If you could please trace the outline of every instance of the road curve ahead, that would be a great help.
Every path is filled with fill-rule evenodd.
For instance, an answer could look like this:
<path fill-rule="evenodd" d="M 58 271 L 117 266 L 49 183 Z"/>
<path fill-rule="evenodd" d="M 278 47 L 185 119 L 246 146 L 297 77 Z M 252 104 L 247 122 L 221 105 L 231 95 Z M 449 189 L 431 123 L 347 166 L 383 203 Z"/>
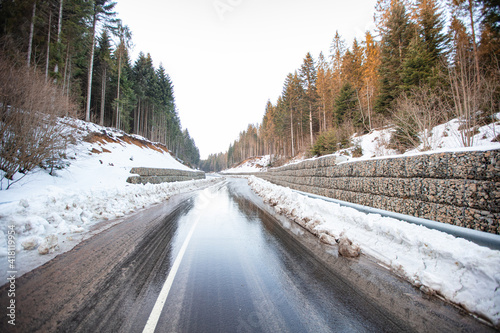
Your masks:
<path fill-rule="evenodd" d="M 292 232 L 283 228 L 278 221 L 251 200 L 248 188 L 244 180 L 231 180 L 205 190 L 174 197 L 167 202 L 137 214 L 80 244 L 70 252 L 60 255 L 50 262 L 18 279 L 16 293 L 17 307 L 15 327 L 8 325 L 4 317 L 0 324 L 0 332 L 248 332 L 394 332 L 415 331 L 403 320 L 395 319 L 336 275 L 308 250 L 297 242 L 293 234 L 306 233 L 299 228 Z M 4 310 L 7 305 L 6 286 L 1 289 L 1 305 Z"/>

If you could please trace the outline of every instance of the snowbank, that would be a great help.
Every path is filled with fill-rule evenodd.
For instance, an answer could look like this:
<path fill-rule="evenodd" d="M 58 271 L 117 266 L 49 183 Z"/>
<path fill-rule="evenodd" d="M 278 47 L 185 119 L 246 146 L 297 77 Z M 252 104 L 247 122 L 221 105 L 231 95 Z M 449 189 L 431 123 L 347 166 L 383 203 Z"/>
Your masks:
<path fill-rule="evenodd" d="M 354 247 L 359 246 L 362 253 L 372 257 L 425 292 L 439 295 L 471 312 L 487 319 L 497 326 L 500 325 L 500 251 L 495 251 L 435 230 L 374 214 L 365 214 L 351 208 L 342 207 L 337 204 L 303 196 L 287 188 L 275 185 L 252 176 L 248 179 L 250 187 L 275 209 L 277 213 L 285 215 L 310 231 L 324 242 L 333 244 L 341 239 L 350 239 Z"/>
<path fill-rule="evenodd" d="M 208 179 L 171 183 L 138 185 L 124 184 L 119 183 L 112 187 L 96 187 L 83 191 L 78 188 L 72 190 L 64 189 L 54 186 L 48 186 L 42 195 L 28 196 L 27 198 L 1 205 L 0 220 L 0 272 L 6 275 L 8 262 L 7 239 L 8 232 L 13 225 L 16 233 L 15 239 L 16 243 L 17 270 L 23 273 L 38 266 L 50 258 L 42 259 L 38 256 L 53 253 L 61 253 L 70 249 L 79 242 L 85 239 L 91 234 L 93 226 L 99 222 L 116 219 L 130 213 L 167 200 L 173 195 L 196 190 L 202 187 L 216 183 L 221 179 L 212 178 Z"/>
<path fill-rule="evenodd" d="M 147 167 L 192 170 L 178 161 L 163 146 L 136 135 L 127 135 L 121 131 L 69 118 L 64 118 L 59 120 L 64 126 L 64 131 L 72 131 L 75 141 L 66 150 L 64 163 L 69 166 L 61 170 L 55 170 L 55 175 L 50 175 L 48 170 L 38 168 L 24 177 L 19 173 L 13 178 L 22 180 L 15 183 L 7 191 L 7 179 L 2 179 L 0 194 L 0 271 L 3 275 L 7 270 L 7 238 L 9 226 L 14 226 L 16 233 L 16 248 L 20 272 L 24 272 L 46 260 L 34 260 L 42 254 L 60 253 L 67 249 L 68 241 L 82 240 L 91 232 L 92 226 L 99 222 L 118 218 L 142 208 L 164 201 L 174 194 L 191 191 L 210 184 L 217 180 L 212 179 L 153 185 L 134 185 L 126 183 L 132 167 Z"/>

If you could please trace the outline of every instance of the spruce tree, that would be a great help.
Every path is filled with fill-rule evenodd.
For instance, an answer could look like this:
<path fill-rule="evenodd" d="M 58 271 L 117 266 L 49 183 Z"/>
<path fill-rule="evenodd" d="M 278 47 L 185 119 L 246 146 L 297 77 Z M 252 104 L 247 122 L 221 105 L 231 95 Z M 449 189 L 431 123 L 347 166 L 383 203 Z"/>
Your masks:
<path fill-rule="evenodd" d="M 100 90 L 98 95 L 100 100 L 99 107 L 100 111 L 99 122 L 100 125 L 104 125 L 105 121 L 105 110 L 108 109 L 109 111 L 109 106 L 106 102 L 107 90 L 107 85 L 112 64 L 111 51 L 111 40 L 107 30 L 104 29 L 98 41 L 98 46 L 96 52 L 96 64 L 95 68 L 99 78 L 100 78 L 99 82 Z"/>
<path fill-rule="evenodd" d="M 439 7 L 436 0 L 419 0 L 418 5 L 418 23 L 420 36 L 429 54 L 431 63 L 430 67 L 438 67 L 447 42 L 444 32 L 444 25 L 441 12 L 439 11 Z"/>
<path fill-rule="evenodd" d="M 115 109 L 114 123 L 117 128 L 120 128 L 120 104 L 121 82 L 121 78 L 124 59 L 128 50 L 131 46 L 131 32 L 128 26 L 122 24 L 121 20 L 117 21 L 117 26 L 114 32 L 119 37 L 119 43 L 115 51 L 115 56 L 117 63 L 117 84 L 115 104 Z"/>
<path fill-rule="evenodd" d="M 478 2 L 482 4 L 482 14 L 485 25 L 486 23 L 492 31 L 496 32 L 497 35 L 500 35 L 500 0 L 478 0 Z"/>
<path fill-rule="evenodd" d="M 93 66 L 94 60 L 96 35 L 98 22 L 103 21 L 107 27 L 109 23 L 115 23 L 113 17 L 117 14 L 113 11 L 116 4 L 117 3 L 110 0 L 91 0 L 92 10 L 92 27 L 90 32 L 91 36 L 90 55 L 89 60 L 87 94 L 87 102 L 85 116 L 85 121 L 90 121 L 91 92 L 92 90 Z"/>
<path fill-rule="evenodd" d="M 390 12 L 381 42 L 380 93 L 377 99 L 375 106 L 376 111 L 387 116 L 394 100 L 400 95 L 403 86 L 402 79 L 403 64 L 407 54 L 408 48 L 415 30 L 410 21 L 405 6 L 401 0 L 395 0 L 390 8 Z"/>
<path fill-rule="evenodd" d="M 318 95 L 317 97 L 316 82 L 317 76 L 314 61 L 309 51 L 304 59 L 304 60 L 300 70 L 300 74 L 302 81 L 308 106 L 309 116 L 309 121 L 310 141 L 311 147 L 314 143 L 313 124 L 313 110 L 316 106 Z"/>
<path fill-rule="evenodd" d="M 402 74 L 402 90 L 408 92 L 417 87 L 424 85 L 433 86 L 437 79 L 437 77 L 433 77 L 433 56 L 429 51 L 424 42 L 417 36 L 416 36 L 409 45 L 407 55 L 403 63 Z"/>
<path fill-rule="evenodd" d="M 359 113 L 359 109 L 356 96 L 356 92 L 354 88 L 350 82 L 346 81 L 342 86 L 340 92 L 335 101 L 335 107 L 334 112 L 336 125 L 340 126 L 345 120 L 351 120 L 356 127 L 361 126 L 361 118 Z"/>

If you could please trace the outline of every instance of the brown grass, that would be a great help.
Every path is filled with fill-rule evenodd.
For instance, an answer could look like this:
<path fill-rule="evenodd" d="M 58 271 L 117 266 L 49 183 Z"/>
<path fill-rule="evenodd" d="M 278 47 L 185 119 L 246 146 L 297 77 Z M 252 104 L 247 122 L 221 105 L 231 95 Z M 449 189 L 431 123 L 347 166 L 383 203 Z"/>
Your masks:
<path fill-rule="evenodd" d="M 145 140 L 139 139 L 128 134 L 125 134 L 117 140 L 103 133 L 97 132 L 93 132 L 86 136 L 83 140 L 89 143 L 98 143 L 104 145 L 111 143 L 118 143 L 122 145 L 126 144 L 135 145 L 143 149 L 145 148 L 154 150 L 160 153 L 168 153 L 174 156 L 168 149 L 166 146 L 160 143 L 153 143 L 149 141 Z M 104 148 L 103 148 L 103 152 L 111 152 Z M 96 153 L 93 150 L 92 153 Z M 98 153 L 102 153 L 99 150 Z"/>

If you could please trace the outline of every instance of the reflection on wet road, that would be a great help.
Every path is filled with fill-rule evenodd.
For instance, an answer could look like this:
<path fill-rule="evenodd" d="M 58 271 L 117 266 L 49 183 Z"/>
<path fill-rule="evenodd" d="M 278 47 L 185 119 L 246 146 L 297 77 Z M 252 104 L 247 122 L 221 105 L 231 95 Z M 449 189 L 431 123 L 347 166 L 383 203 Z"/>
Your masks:
<path fill-rule="evenodd" d="M 264 209 L 263 203 L 249 188 L 244 179 L 231 179 L 204 190 L 176 196 L 161 204 L 128 217 L 113 227 L 83 242 L 70 251 L 60 255 L 41 267 L 20 277 L 16 282 L 16 327 L 7 327 L 6 321 L 0 321 L 0 332 L 142 332 L 155 307 L 159 309 L 153 326 L 156 332 L 393 332 L 409 331 L 403 323 L 393 320 L 373 306 L 322 264 L 293 234 L 303 234 L 300 239 L 308 238 L 303 229 L 289 222 L 286 229 Z M 169 278 L 171 283 L 163 303 L 157 301 Z M 8 306 L 5 286 L 0 289 L 2 308 Z"/>
<path fill-rule="evenodd" d="M 177 234 L 173 241 L 170 262 L 174 261 L 192 224 L 197 223 L 157 325 L 157 332 L 181 331 L 186 332 L 326 332 L 400 331 L 404 330 L 357 295 L 355 291 L 334 276 L 284 232 L 276 221 L 244 197 L 233 193 L 232 188 L 238 187 L 240 180 L 232 180 L 232 184 L 201 192 L 194 200 L 193 208 L 177 220 Z"/>

